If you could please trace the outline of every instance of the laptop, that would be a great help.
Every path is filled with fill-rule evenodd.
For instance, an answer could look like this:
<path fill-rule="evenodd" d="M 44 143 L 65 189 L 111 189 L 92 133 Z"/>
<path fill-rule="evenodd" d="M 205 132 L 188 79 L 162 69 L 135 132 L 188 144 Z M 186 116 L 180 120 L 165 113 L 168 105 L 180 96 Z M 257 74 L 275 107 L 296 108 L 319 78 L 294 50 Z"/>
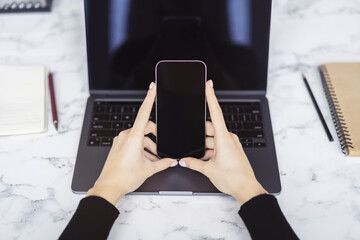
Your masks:
<path fill-rule="evenodd" d="M 193 0 L 107 0 L 97 1 L 85 0 L 85 11 L 87 54 L 90 95 L 88 99 L 72 182 L 72 190 L 76 193 L 86 193 L 94 184 L 100 174 L 115 136 L 124 129 L 131 128 L 139 108 L 144 98 L 150 82 L 154 80 L 156 63 L 162 60 L 200 60 L 206 63 L 208 78 L 213 80 L 217 96 L 221 106 L 228 129 L 239 137 L 258 180 L 268 192 L 275 194 L 280 193 L 281 187 L 269 110 L 266 94 L 271 6 L 271 1 L 251 0 L 213 0 L 209 1 Z M 156 174 L 148 179 L 135 193 L 148 194 L 190 195 L 201 194 L 220 194 L 208 178 L 199 173 L 186 168 L 174 167 Z M 156 122 L 154 110 L 149 119 Z M 211 120 L 207 112 L 207 120 Z"/>

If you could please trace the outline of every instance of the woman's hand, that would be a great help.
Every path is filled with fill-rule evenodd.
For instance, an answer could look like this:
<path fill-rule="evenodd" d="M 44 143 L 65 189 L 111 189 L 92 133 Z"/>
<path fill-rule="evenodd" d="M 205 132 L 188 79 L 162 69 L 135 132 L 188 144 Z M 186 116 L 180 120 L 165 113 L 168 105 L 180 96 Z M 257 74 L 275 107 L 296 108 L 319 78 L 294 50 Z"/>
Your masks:
<path fill-rule="evenodd" d="M 87 196 L 95 195 L 103 198 L 115 205 L 124 194 L 134 191 L 143 184 L 145 180 L 154 174 L 170 167 L 175 167 L 178 163 L 176 160 L 168 158 L 160 159 L 144 150 L 145 148 L 156 154 L 156 144 L 150 138 L 144 136 L 150 133 L 156 135 L 156 126 L 149 118 L 156 94 L 155 84 L 152 81 L 150 88 L 144 101 L 138 112 L 133 128 L 122 131 L 118 136 L 114 138 L 113 144 L 102 171 L 93 188 L 88 191 Z"/>
<path fill-rule="evenodd" d="M 253 197 L 265 193 L 267 193 L 257 180 L 250 164 L 244 152 L 241 144 L 237 135 L 229 132 L 226 127 L 221 109 L 215 95 L 213 87 L 213 83 L 211 80 L 206 83 L 206 96 L 212 122 L 206 122 L 206 146 L 207 150 L 203 159 L 209 161 L 205 161 L 189 157 L 181 159 L 179 163 L 182 167 L 187 167 L 202 173 L 207 176 L 210 180 L 219 190 L 236 198 L 241 205 Z"/>

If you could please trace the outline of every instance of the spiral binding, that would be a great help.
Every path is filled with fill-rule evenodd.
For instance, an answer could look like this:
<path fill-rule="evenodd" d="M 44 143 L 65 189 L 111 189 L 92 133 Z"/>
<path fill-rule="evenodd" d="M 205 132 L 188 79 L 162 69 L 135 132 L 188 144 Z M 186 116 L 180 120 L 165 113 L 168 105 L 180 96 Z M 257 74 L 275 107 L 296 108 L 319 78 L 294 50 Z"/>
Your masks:
<path fill-rule="evenodd" d="M 330 79 L 330 76 L 325 66 L 323 64 L 320 68 L 322 74 L 322 78 L 323 88 L 329 105 L 330 111 L 335 127 L 336 131 L 341 147 L 343 153 L 346 154 L 346 148 L 353 148 L 352 142 L 351 138 L 347 129 L 346 123 L 340 106 L 334 89 Z"/>

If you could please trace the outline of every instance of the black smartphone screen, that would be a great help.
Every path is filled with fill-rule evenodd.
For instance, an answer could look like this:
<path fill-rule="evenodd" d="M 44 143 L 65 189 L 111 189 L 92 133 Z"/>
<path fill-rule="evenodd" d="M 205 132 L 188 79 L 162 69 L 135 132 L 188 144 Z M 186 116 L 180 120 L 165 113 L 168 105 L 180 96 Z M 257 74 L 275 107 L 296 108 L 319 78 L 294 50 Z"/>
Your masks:
<path fill-rule="evenodd" d="M 157 87 L 156 108 L 157 136 L 157 150 L 160 157 L 180 158 L 189 156 L 199 158 L 203 156 L 205 152 L 205 86 L 207 74 L 206 65 L 201 61 L 191 60 L 175 61 L 160 61 L 156 66 L 156 83 Z"/>

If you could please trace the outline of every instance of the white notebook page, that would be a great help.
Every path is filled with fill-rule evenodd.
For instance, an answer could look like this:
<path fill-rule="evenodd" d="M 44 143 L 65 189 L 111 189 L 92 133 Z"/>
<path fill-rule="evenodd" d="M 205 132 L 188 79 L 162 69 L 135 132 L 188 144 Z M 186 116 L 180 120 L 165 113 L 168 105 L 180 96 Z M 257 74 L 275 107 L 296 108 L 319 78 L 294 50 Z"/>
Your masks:
<path fill-rule="evenodd" d="M 41 132 L 46 129 L 46 71 L 44 67 L 40 66 L 0 66 L 0 135 L 6 135 L 21 134 Z"/>

